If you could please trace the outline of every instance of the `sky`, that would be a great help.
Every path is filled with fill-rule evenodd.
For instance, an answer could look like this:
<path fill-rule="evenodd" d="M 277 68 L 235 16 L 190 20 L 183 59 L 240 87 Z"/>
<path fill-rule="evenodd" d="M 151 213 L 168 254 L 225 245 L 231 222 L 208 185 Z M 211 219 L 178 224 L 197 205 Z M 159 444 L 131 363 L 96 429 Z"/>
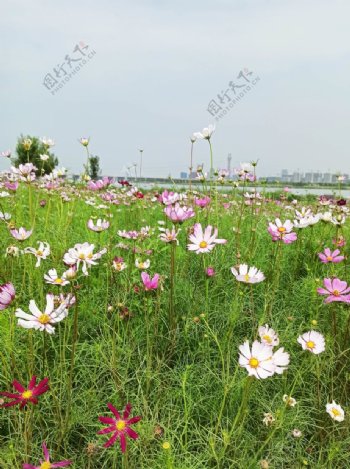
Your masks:
<path fill-rule="evenodd" d="M 90 152 L 99 156 L 103 175 L 123 176 L 134 163 L 140 171 L 140 147 L 143 151 L 142 176 L 178 177 L 181 171 L 187 171 L 190 159 L 190 135 L 211 123 L 217 125 L 212 140 L 215 168 L 226 168 L 228 154 L 232 154 L 232 167 L 238 166 L 240 162 L 258 160 L 257 175 L 278 175 L 282 169 L 306 171 L 314 170 L 349 173 L 350 79 L 350 2 L 337 0 L 200 0 L 67 1 L 35 0 L 0 0 L 1 102 L 0 151 L 14 150 L 19 134 L 50 137 L 56 142 L 54 153 L 71 173 L 81 173 L 86 151 L 77 140 L 82 136 L 90 137 Z M 236 76 L 245 68 L 261 79 L 218 122 L 208 111 L 208 103 L 229 88 L 229 82 L 242 83 Z M 75 60 L 73 67 L 85 58 L 86 63 L 54 94 L 43 85 L 44 77 L 56 68 L 63 80 L 63 69 L 69 71 L 66 55 Z M 210 169 L 208 141 L 197 141 L 194 145 L 194 164 L 203 164 Z M 72 52 L 79 42 L 89 45 L 87 49 Z M 9 160 L 0 159 L 0 170 L 9 168 Z"/>

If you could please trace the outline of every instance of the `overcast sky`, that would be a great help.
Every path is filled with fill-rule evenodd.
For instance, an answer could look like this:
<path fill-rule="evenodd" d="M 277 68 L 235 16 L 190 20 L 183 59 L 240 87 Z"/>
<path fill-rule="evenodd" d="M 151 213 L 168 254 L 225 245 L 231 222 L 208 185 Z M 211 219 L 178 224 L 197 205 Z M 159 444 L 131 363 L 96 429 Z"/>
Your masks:
<path fill-rule="evenodd" d="M 232 153 L 232 164 L 259 159 L 258 174 L 278 174 L 282 168 L 290 169 L 350 172 L 349 144 L 350 108 L 350 2 L 334 0 L 246 0 L 166 0 L 100 1 L 0 0 L 1 95 L 0 151 L 15 148 L 16 139 L 21 133 L 52 138 L 56 143 L 54 150 L 61 164 L 73 172 L 80 172 L 86 155 L 77 138 L 89 136 L 91 152 L 100 156 L 103 174 L 122 175 L 125 167 L 139 162 L 139 148 L 143 148 L 143 176 L 177 176 L 189 167 L 190 135 L 216 120 L 207 111 L 208 102 L 227 89 L 230 81 L 236 82 L 240 70 L 247 68 L 260 77 L 260 81 L 216 124 L 216 131 L 212 138 L 215 167 L 225 168 L 228 153 Z M 81 41 L 90 46 L 82 52 L 95 51 L 95 55 L 54 95 L 43 85 L 44 76 L 63 63 L 67 54 L 78 61 L 82 54 L 72 49 Z M 195 143 L 194 160 L 209 167 L 208 146 L 206 140 Z M 8 160 L 0 159 L 0 169 L 8 168 Z"/>

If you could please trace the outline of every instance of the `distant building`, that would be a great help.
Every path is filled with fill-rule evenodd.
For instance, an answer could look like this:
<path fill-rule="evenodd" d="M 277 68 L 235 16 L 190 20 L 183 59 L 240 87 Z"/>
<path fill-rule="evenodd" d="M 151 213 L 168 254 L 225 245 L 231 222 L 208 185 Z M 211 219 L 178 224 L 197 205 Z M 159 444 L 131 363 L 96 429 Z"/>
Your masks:
<path fill-rule="evenodd" d="M 181 172 L 180 174 L 180 178 L 183 179 L 187 179 L 188 175 L 187 172 Z"/>

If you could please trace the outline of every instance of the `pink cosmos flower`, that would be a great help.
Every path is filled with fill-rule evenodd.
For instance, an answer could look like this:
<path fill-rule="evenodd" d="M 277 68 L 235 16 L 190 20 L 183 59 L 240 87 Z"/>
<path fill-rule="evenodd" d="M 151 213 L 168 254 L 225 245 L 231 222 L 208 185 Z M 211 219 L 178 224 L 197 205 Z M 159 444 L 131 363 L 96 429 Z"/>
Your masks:
<path fill-rule="evenodd" d="M 154 290 L 158 288 L 158 284 L 160 276 L 158 273 L 155 274 L 152 279 L 150 278 L 149 274 L 143 271 L 141 274 L 141 278 L 145 289 L 147 291 Z"/>
<path fill-rule="evenodd" d="M 92 219 L 89 219 L 87 223 L 87 226 L 91 231 L 100 232 L 104 231 L 108 229 L 110 225 L 109 221 L 99 219 L 96 221 L 96 225 Z"/>
<path fill-rule="evenodd" d="M 199 198 L 195 198 L 194 202 L 196 203 L 194 204 L 200 207 L 203 208 L 210 204 L 211 200 L 210 197 L 206 196 L 200 199 Z"/>
<path fill-rule="evenodd" d="M 181 223 L 190 218 L 194 217 L 195 213 L 191 207 L 185 207 L 187 206 L 180 207 L 179 203 L 175 203 L 175 206 L 169 205 L 164 208 L 164 212 L 170 220 L 174 223 Z"/>
<path fill-rule="evenodd" d="M 279 218 L 276 218 L 275 223 L 270 222 L 269 224 L 268 231 L 271 236 L 273 241 L 282 241 L 286 244 L 290 244 L 295 241 L 296 241 L 297 237 L 296 233 L 292 231 L 294 225 L 290 220 L 286 220 L 283 224 Z"/>
<path fill-rule="evenodd" d="M 38 397 L 43 394 L 49 390 L 48 382 L 49 378 L 45 378 L 36 385 L 36 376 L 32 376 L 27 388 L 26 388 L 20 383 L 15 379 L 12 384 L 15 389 L 18 393 L 0 392 L 0 395 L 13 400 L 1 404 L 0 407 L 11 407 L 19 404 L 22 410 L 29 402 L 35 405 L 38 404 Z"/>
<path fill-rule="evenodd" d="M 7 189 L 12 191 L 14 192 L 18 189 L 19 185 L 18 181 L 13 182 L 7 181 L 6 182 L 5 180 L 4 185 Z"/>
<path fill-rule="evenodd" d="M 108 407 L 113 414 L 115 418 L 109 417 L 99 416 L 99 421 L 109 426 L 97 432 L 101 434 L 113 433 L 112 437 L 103 445 L 107 448 L 115 443 L 118 438 L 120 441 L 120 446 L 123 453 L 126 451 L 126 438 L 127 436 L 133 439 L 137 439 L 139 435 L 131 428 L 131 426 L 141 420 L 141 416 L 129 418 L 132 406 L 129 402 L 125 407 L 122 418 L 118 411 L 111 403 L 107 403 Z"/>
<path fill-rule="evenodd" d="M 158 200 L 160 202 L 164 204 L 165 205 L 171 205 L 175 203 L 180 201 L 183 197 L 182 194 L 180 194 L 176 192 L 166 190 L 161 194 L 159 195 Z"/>
<path fill-rule="evenodd" d="M 206 274 L 208 277 L 212 277 L 215 276 L 215 269 L 213 267 L 209 266 L 206 269 Z"/>
<path fill-rule="evenodd" d="M 323 253 L 319 253 L 318 255 L 322 263 L 338 263 L 344 260 L 346 258 L 345 257 L 341 255 L 339 257 L 340 252 L 337 248 L 333 253 L 329 248 L 325 248 Z"/>
<path fill-rule="evenodd" d="M 68 466 L 72 464 L 72 461 L 68 460 L 66 460 L 54 463 L 50 462 L 50 455 L 45 442 L 44 443 L 43 441 L 42 446 L 44 457 L 45 459 L 40 461 L 40 465 L 39 466 L 35 466 L 31 464 L 23 463 L 23 469 L 51 469 Z"/>
<path fill-rule="evenodd" d="M 341 236 L 337 239 L 333 239 L 332 242 L 334 244 L 338 247 L 343 247 L 346 243 L 346 241 L 343 236 Z"/>
<path fill-rule="evenodd" d="M 15 290 L 13 285 L 11 282 L 7 282 L 7 283 L 0 285 L 0 310 L 4 310 L 5 309 L 11 304 L 15 297 Z"/>
<path fill-rule="evenodd" d="M 322 295 L 328 295 L 324 302 L 326 303 L 337 302 L 341 302 L 350 303 L 350 287 L 348 287 L 347 282 L 341 280 L 337 278 L 332 279 L 328 278 L 324 278 L 324 284 L 325 288 L 317 288 L 317 292 Z"/>
<path fill-rule="evenodd" d="M 32 230 L 27 230 L 23 227 L 18 228 L 20 229 L 11 229 L 10 232 L 13 237 L 18 240 L 21 241 L 28 239 L 31 235 L 32 234 Z"/>
<path fill-rule="evenodd" d="M 197 254 L 202 253 L 207 253 L 213 250 L 216 244 L 224 244 L 228 241 L 224 239 L 217 239 L 218 231 L 217 227 L 214 229 L 214 233 L 212 233 L 213 228 L 210 224 L 206 227 L 204 233 L 200 223 L 196 223 L 193 229 L 193 233 L 188 237 L 191 243 L 187 245 L 188 250 L 197 252 Z"/>

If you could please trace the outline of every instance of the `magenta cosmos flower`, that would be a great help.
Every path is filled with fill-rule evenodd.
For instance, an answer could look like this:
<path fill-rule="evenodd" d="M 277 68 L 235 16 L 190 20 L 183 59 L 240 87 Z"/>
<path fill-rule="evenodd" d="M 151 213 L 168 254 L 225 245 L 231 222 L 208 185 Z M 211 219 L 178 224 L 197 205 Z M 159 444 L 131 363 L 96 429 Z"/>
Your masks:
<path fill-rule="evenodd" d="M 48 382 L 48 378 L 45 378 L 36 385 L 36 376 L 33 376 L 30 381 L 27 388 L 26 388 L 15 379 L 12 384 L 18 393 L 0 392 L 0 395 L 8 398 L 13 400 L 3 403 L 0 407 L 11 407 L 19 404 L 21 409 L 26 406 L 29 402 L 33 404 L 38 404 L 38 397 L 43 394 L 49 390 Z"/>
<path fill-rule="evenodd" d="M 115 443 L 118 438 L 120 441 L 120 446 L 123 453 L 126 451 L 126 438 L 127 436 L 133 439 L 137 439 L 139 435 L 132 429 L 130 427 L 131 425 L 136 423 L 141 420 L 141 416 L 129 418 L 132 406 L 129 402 L 125 407 L 122 418 L 118 411 L 111 403 L 107 403 L 108 407 L 115 417 L 116 418 L 110 417 L 99 416 L 99 421 L 109 426 L 97 432 L 100 434 L 114 433 L 111 437 L 104 445 L 105 448 L 109 447 Z"/>
<path fill-rule="evenodd" d="M 339 257 L 340 251 L 337 249 L 332 252 L 329 248 L 325 248 L 323 252 L 318 254 L 319 257 L 322 263 L 338 263 L 344 260 L 345 257 L 341 255 Z"/>
<path fill-rule="evenodd" d="M 317 292 L 322 295 L 328 295 L 324 302 L 326 303 L 337 302 L 341 302 L 350 303 L 350 287 L 348 287 L 347 282 L 341 280 L 337 278 L 332 279 L 326 278 L 324 280 L 324 288 L 317 288 Z"/>
<path fill-rule="evenodd" d="M 212 234 L 213 226 L 209 225 L 205 228 L 204 233 L 200 223 L 196 223 L 193 228 L 193 234 L 190 234 L 189 239 L 192 242 L 187 245 L 188 250 L 197 252 L 197 254 L 202 253 L 207 253 L 213 250 L 216 244 L 224 244 L 228 241 L 224 239 L 217 239 L 218 233 L 217 227 Z"/>
<path fill-rule="evenodd" d="M 270 222 L 269 224 L 268 231 L 271 236 L 273 241 L 282 241 L 286 244 L 290 244 L 295 241 L 296 241 L 297 237 L 296 233 L 292 231 L 294 225 L 290 220 L 286 220 L 283 224 L 279 218 L 277 218 L 274 223 Z"/>
<path fill-rule="evenodd" d="M 51 469 L 69 466 L 73 462 L 69 460 L 66 460 L 54 463 L 50 462 L 50 455 L 46 445 L 43 441 L 42 446 L 44 457 L 45 459 L 41 461 L 39 466 L 35 466 L 31 464 L 24 463 L 22 467 L 24 468 L 22 469 Z"/>
<path fill-rule="evenodd" d="M 11 304 L 15 297 L 15 290 L 13 285 L 11 282 L 7 282 L 7 283 L 0 285 L 0 310 L 4 310 L 5 309 Z"/>
<path fill-rule="evenodd" d="M 195 213 L 191 207 L 187 207 L 185 206 L 181 207 L 179 203 L 175 203 L 175 205 L 168 205 L 164 208 L 164 212 L 169 219 L 174 223 L 181 223 L 190 218 L 194 217 Z"/>
<path fill-rule="evenodd" d="M 158 284 L 160 276 L 158 273 L 155 274 L 151 280 L 151 277 L 146 272 L 142 272 L 141 274 L 141 278 L 145 289 L 147 291 L 154 290 L 158 288 Z"/>

